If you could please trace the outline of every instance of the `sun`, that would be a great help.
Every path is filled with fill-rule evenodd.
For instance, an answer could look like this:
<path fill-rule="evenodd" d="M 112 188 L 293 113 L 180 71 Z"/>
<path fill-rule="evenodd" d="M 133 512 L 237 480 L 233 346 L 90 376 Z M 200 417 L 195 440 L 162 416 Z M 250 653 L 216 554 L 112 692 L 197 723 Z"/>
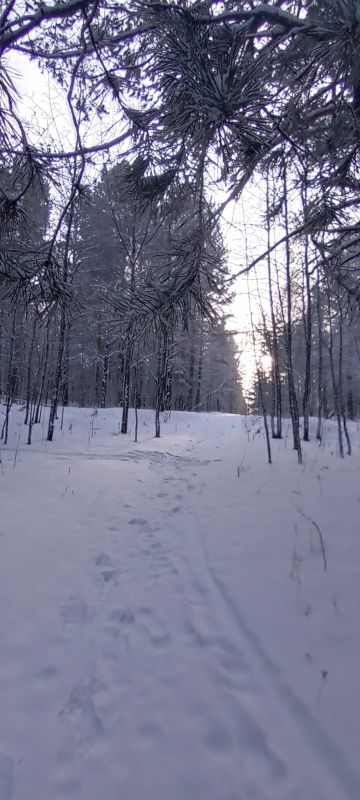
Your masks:
<path fill-rule="evenodd" d="M 267 375 L 271 372 L 272 366 L 272 356 L 269 354 L 263 354 L 261 358 L 261 366 L 266 375 Z"/>

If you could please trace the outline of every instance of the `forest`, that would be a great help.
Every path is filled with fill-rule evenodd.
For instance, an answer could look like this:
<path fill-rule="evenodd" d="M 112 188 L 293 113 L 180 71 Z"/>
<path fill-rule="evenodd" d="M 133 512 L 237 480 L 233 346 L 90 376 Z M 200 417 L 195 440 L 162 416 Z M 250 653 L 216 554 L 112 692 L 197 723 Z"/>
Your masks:
<path fill-rule="evenodd" d="M 360 550 L 359 525 L 360 421 L 360 0 L 0 0 L 0 800 L 359 800 Z"/>
<path fill-rule="evenodd" d="M 359 409 L 359 260 L 358 185 L 360 79 L 359 60 L 360 24 L 357 0 L 249 2 L 139 2 L 124 4 L 79 0 L 52 3 L 3 1 L 0 24 L 0 292 L 0 392 L 5 404 L 0 436 L 6 445 L 13 403 L 25 404 L 29 443 L 43 406 L 49 406 L 48 440 L 52 439 L 59 406 L 122 406 L 121 430 L 126 433 L 129 406 L 155 408 L 157 436 L 160 432 L 160 413 L 175 409 L 236 412 L 246 409 L 241 386 L 241 355 L 235 334 L 240 324 L 229 313 L 238 275 L 251 277 L 248 339 L 253 345 L 254 377 L 246 408 L 263 415 L 269 437 L 281 438 L 283 416 L 291 418 L 294 446 L 301 462 L 301 438 L 309 439 L 309 416 L 317 416 L 317 438 L 321 441 L 323 417 L 337 419 L 340 455 L 352 450 L 346 419 L 355 419 Z M 63 137 L 51 122 L 51 107 L 33 123 L 16 81 L 30 60 L 68 106 L 69 126 Z M 251 237 L 243 220 L 237 270 L 230 269 L 222 218 L 229 204 L 236 210 L 250 185 L 258 199 L 256 227 Z"/>

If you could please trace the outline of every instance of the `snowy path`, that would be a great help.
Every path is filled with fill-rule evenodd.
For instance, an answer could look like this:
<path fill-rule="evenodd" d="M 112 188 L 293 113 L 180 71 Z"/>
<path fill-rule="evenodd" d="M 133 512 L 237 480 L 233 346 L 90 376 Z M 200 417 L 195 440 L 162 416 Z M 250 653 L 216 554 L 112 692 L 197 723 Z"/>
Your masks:
<path fill-rule="evenodd" d="M 143 444 L 119 443 L 119 437 L 89 443 L 88 449 L 77 446 L 20 451 L 15 471 L 10 471 L 12 454 L 8 453 L 1 485 L 1 564 L 0 568 L 1 640 L 0 800 L 103 800 L 143 800 L 358 800 L 360 793 L 359 767 L 333 737 L 326 717 L 321 720 L 321 708 L 297 694 L 287 660 L 271 651 L 266 637 L 252 627 L 243 609 L 248 584 L 241 585 L 241 550 L 235 550 L 227 528 L 227 519 L 237 523 L 237 541 L 252 528 L 245 509 L 247 494 L 239 497 L 239 479 L 234 479 L 240 449 L 231 418 L 224 419 L 215 438 L 186 433 L 154 443 L 150 438 Z M 266 488 L 267 467 L 262 465 L 251 504 L 255 507 Z M 220 560 L 220 551 L 227 564 L 239 560 L 235 574 Z M 265 602 L 259 587 L 259 604 Z"/>

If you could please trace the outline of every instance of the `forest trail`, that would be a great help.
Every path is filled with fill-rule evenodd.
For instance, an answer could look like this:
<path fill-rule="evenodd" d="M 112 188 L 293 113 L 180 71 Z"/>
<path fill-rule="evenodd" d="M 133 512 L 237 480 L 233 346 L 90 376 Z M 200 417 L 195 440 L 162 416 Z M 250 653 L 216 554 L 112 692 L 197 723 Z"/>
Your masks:
<path fill-rule="evenodd" d="M 358 800 L 360 793 L 359 773 L 332 731 L 322 705 L 322 682 L 317 686 L 315 703 L 307 686 L 299 696 L 296 678 L 281 650 L 271 649 L 266 633 L 247 616 L 254 601 L 242 571 L 247 568 L 261 609 L 272 602 L 250 557 L 244 568 L 243 541 L 254 533 L 254 520 L 273 513 L 264 499 L 269 481 L 280 478 L 259 465 L 251 495 L 247 472 L 238 477 L 239 451 L 248 447 L 243 422 L 238 418 L 204 417 L 198 429 L 188 430 L 183 422 L 157 443 L 150 436 L 138 444 L 102 433 L 85 449 L 77 440 L 49 448 L 20 449 L 16 469 L 11 471 L 12 451 L 6 453 L 2 486 L 0 600 L 3 611 L 1 629 L 1 683 L 3 698 L 0 725 L 0 800 L 32 800 L 36 797 L 66 800 L 107 800 L 155 798 L 162 800 Z M 307 477 L 294 469 L 296 502 L 304 495 Z M 9 488 L 16 482 L 17 506 Z M 29 495 L 35 510 L 29 514 Z M 5 522 L 12 514 L 11 530 Z"/>

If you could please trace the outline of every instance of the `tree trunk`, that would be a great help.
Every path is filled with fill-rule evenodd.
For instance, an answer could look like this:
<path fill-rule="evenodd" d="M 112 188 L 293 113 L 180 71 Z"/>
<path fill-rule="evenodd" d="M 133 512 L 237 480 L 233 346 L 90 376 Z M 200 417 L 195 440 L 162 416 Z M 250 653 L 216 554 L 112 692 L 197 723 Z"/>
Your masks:
<path fill-rule="evenodd" d="M 70 349 L 70 324 L 67 324 L 66 328 L 65 339 L 64 367 L 63 371 L 62 394 L 62 403 L 63 407 L 67 407 L 69 403 L 69 371 Z"/>
<path fill-rule="evenodd" d="M 282 439 L 282 396 L 279 357 L 279 350 L 277 328 L 275 313 L 272 284 L 271 263 L 270 251 L 268 253 L 267 262 L 268 283 L 270 306 L 272 333 L 272 344 L 271 348 L 272 368 L 273 377 L 272 384 L 272 404 L 271 425 L 273 438 L 278 439 Z M 269 186 L 269 174 L 267 173 L 266 195 L 267 211 L 266 219 L 267 229 L 267 246 L 269 251 L 271 244 L 271 235 L 269 209 L 270 205 Z M 275 418 L 276 420 L 276 428 L 275 425 Z"/>
<path fill-rule="evenodd" d="M 16 336 L 16 319 L 17 313 L 16 308 L 13 313 L 13 317 L 10 341 L 10 349 L 8 369 L 7 387 L 5 409 L 5 418 L 2 429 L 1 438 L 6 446 L 8 441 L 9 423 L 10 413 L 13 402 L 16 383 L 16 375 L 14 367 L 15 342 Z"/>
<path fill-rule="evenodd" d="M 192 411 L 193 407 L 194 380 L 195 355 L 195 349 L 193 341 L 191 341 L 190 346 L 190 357 L 189 372 L 188 385 L 189 385 L 187 398 L 186 407 L 188 411 Z"/>
<path fill-rule="evenodd" d="M 203 335 L 202 330 L 200 335 L 199 350 L 199 355 L 197 375 L 196 395 L 195 402 L 195 409 L 198 413 L 200 406 L 202 379 L 203 357 Z"/>
<path fill-rule="evenodd" d="M 129 409 L 130 391 L 131 369 L 131 346 L 129 345 L 126 353 L 124 357 L 123 372 L 123 379 L 122 402 L 122 411 L 121 434 L 127 434 L 128 430 L 128 419 Z"/>
<path fill-rule="evenodd" d="M 317 424 L 316 439 L 321 442 L 322 434 L 321 436 L 323 404 L 324 399 L 323 378 L 323 343 L 322 320 L 321 308 L 320 287 L 320 274 L 318 269 L 317 278 L 316 307 L 317 314 L 318 334 L 318 411 Z"/>
<path fill-rule="evenodd" d="M 165 399 L 167 383 L 168 365 L 168 332 L 165 326 L 163 326 L 160 338 L 158 359 L 157 380 L 156 405 L 155 412 L 155 437 L 160 438 L 160 410 L 165 411 Z"/>
<path fill-rule="evenodd" d="M 267 449 L 268 463 L 272 465 L 272 459 L 270 439 L 269 432 L 266 409 L 265 401 L 261 377 L 258 371 L 258 388 L 260 403 L 262 411 L 264 426 L 266 442 Z"/>
<path fill-rule="evenodd" d="M 33 323 L 33 327 L 30 345 L 28 357 L 27 375 L 26 390 L 26 409 L 24 423 L 25 425 L 28 424 L 29 418 L 31 415 L 30 410 L 31 398 L 32 394 L 31 379 L 31 372 L 32 362 L 35 344 L 36 329 L 37 321 L 35 316 Z"/>
<path fill-rule="evenodd" d="M 59 337 L 57 359 L 50 408 L 48 429 L 47 438 L 49 442 L 53 441 L 54 430 L 61 384 L 63 363 L 63 359 L 65 347 L 66 319 L 65 308 L 62 306 L 61 315 Z"/>
<path fill-rule="evenodd" d="M 294 379 L 293 366 L 292 337 L 292 305 L 291 282 L 291 262 L 289 238 L 289 227 L 288 212 L 287 191 L 286 168 L 284 170 L 284 212 L 286 239 L 285 247 L 286 253 L 286 286 L 287 308 L 287 318 L 285 328 L 286 356 L 286 364 L 288 383 L 289 407 L 292 425 L 294 449 L 297 451 L 298 459 L 298 463 L 302 465 L 302 453 L 300 435 L 300 426 L 298 406 Z"/>
<path fill-rule="evenodd" d="M 38 395 L 38 396 L 34 418 L 34 424 L 38 424 L 40 422 L 41 410 L 41 406 L 43 401 L 43 397 L 46 375 L 48 363 L 49 347 L 50 339 L 50 321 L 48 318 L 46 326 L 46 336 L 43 361 L 42 374 Z"/>
<path fill-rule="evenodd" d="M 350 455 L 352 450 L 350 437 L 347 425 L 346 414 L 346 410 L 344 401 L 343 382 L 343 312 L 341 306 L 341 301 L 339 297 L 339 356 L 338 375 L 339 397 L 339 403 L 343 424 L 344 432 L 347 444 L 347 454 Z"/>
<path fill-rule="evenodd" d="M 309 265 L 309 247 L 308 236 L 305 234 L 304 247 L 305 290 L 304 315 L 305 339 L 305 369 L 304 388 L 302 401 L 303 413 L 303 437 L 304 441 L 309 441 L 309 425 L 310 401 L 311 379 L 312 332 L 312 304 Z M 305 187 L 302 198 L 303 202 L 303 211 L 305 211 L 307 202 L 307 192 L 306 185 L 307 175 L 305 171 Z"/>
<path fill-rule="evenodd" d="M 329 354 L 330 368 L 333 390 L 334 400 L 334 404 L 337 422 L 338 436 L 339 452 L 340 458 L 344 459 L 344 456 L 341 410 L 339 394 L 339 389 L 336 378 L 335 371 L 333 339 L 333 324 L 331 306 L 330 291 L 328 285 L 328 303 L 329 325 L 329 343 L 328 348 Z"/>
<path fill-rule="evenodd" d="M 106 398 L 107 388 L 109 373 L 109 343 L 106 339 L 104 348 L 103 369 L 101 391 L 101 397 L 100 406 L 103 410 L 106 406 Z"/>

